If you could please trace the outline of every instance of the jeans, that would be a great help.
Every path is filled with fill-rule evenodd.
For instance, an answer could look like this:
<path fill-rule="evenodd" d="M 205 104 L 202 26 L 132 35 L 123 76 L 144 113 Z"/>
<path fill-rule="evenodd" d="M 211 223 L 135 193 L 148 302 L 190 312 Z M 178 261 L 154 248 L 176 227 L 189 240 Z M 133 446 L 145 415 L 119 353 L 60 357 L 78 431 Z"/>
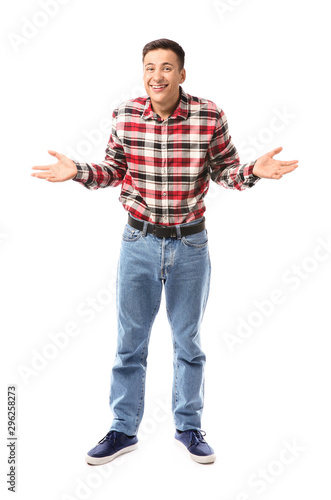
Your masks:
<path fill-rule="evenodd" d="M 143 415 L 148 347 L 151 330 L 161 302 L 162 287 L 164 286 L 168 320 L 171 328 L 173 344 L 173 366 L 172 409 L 175 425 L 178 430 L 201 429 L 201 417 L 203 408 L 205 355 L 201 349 L 200 340 L 200 328 L 209 293 L 211 267 L 209 254 L 207 230 L 180 238 L 160 238 L 146 232 L 148 223 L 144 221 L 144 229 L 138 230 L 125 223 L 122 239 L 118 265 L 116 294 L 118 333 L 116 356 L 111 375 L 111 385 L 109 402 L 114 418 L 110 429 L 132 435 L 136 435 Z M 178 237 L 181 229 L 177 225 L 176 229 Z M 196 223 L 203 219 L 198 220 L 184 225 Z"/>

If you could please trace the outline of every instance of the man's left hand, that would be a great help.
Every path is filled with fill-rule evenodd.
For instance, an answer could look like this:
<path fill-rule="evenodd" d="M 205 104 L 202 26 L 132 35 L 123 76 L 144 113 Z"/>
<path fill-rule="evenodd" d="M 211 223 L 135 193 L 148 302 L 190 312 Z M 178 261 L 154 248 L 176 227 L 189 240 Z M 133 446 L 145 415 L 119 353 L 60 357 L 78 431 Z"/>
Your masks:
<path fill-rule="evenodd" d="M 281 152 L 283 148 L 279 147 L 266 154 L 262 156 L 257 159 L 253 169 L 253 174 L 257 176 L 262 178 L 275 179 L 280 179 L 283 175 L 293 171 L 298 167 L 298 160 L 288 161 L 275 160 L 273 156 Z"/>

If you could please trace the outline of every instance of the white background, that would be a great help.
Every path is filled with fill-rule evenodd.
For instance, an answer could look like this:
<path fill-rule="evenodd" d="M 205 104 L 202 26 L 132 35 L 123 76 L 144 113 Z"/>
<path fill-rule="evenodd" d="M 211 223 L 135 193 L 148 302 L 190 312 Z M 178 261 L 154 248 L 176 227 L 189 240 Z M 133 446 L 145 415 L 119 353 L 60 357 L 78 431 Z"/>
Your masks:
<path fill-rule="evenodd" d="M 17 384 L 17 499 L 184 498 L 222 500 L 325 498 L 330 497 L 330 319 L 330 291 L 331 251 L 321 250 L 320 243 L 331 238 L 329 198 L 330 164 L 328 153 L 330 102 L 328 2 L 320 0 L 225 0 L 215 5 L 212 0 L 122 1 L 64 1 L 52 15 L 43 14 L 42 1 L 17 1 L 2 6 L 1 175 L 0 249 L 1 283 L 1 496 L 6 495 L 7 451 L 6 385 Z M 85 454 L 108 432 L 112 418 L 108 403 L 111 370 L 116 348 L 114 281 L 122 231 L 127 215 L 118 200 L 120 187 L 91 192 L 75 182 L 53 184 L 30 176 L 32 166 L 55 162 L 46 150 L 53 149 L 79 160 L 101 162 L 109 136 L 99 128 L 119 102 L 143 94 L 141 52 L 146 42 L 163 37 L 174 39 L 186 50 L 186 92 L 215 101 L 227 114 L 231 135 L 244 163 L 282 145 L 278 159 L 299 160 L 300 168 L 278 181 L 262 180 L 252 189 L 239 193 L 213 184 L 208 195 L 206 216 L 212 263 L 211 291 L 201 334 L 207 361 L 203 429 L 218 458 L 211 466 L 198 465 L 173 444 L 174 428 L 170 411 L 172 375 L 172 341 L 163 302 L 155 322 L 150 343 L 145 413 L 139 434 L 140 448 L 109 467 L 89 467 L 84 460 Z M 39 369 L 23 377 L 21 368 L 31 369 L 37 354 L 44 356 L 53 335 L 63 332 L 70 322 L 76 325 L 76 336 L 70 337 L 66 346 L 39 364 Z M 95 297 L 99 310 L 90 322 L 79 311 L 91 310 L 86 301 Z M 276 288 L 283 304 L 265 305 Z M 98 129 L 100 137 L 94 144 L 86 136 Z M 246 321 L 246 339 L 240 338 L 237 329 Z M 228 334 L 240 341 L 230 348 Z M 262 303 L 268 315 L 256 312 Z M 294 443 L 297 452 L 283 451 Z M 247 321 L 259 325 L 247 329 Z"/>

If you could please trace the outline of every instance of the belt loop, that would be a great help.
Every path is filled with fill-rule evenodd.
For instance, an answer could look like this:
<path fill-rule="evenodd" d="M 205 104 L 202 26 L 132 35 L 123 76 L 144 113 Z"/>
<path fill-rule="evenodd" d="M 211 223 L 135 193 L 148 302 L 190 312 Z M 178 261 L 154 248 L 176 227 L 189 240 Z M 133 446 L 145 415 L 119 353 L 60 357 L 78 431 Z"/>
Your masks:
<path fill-rule="evenodd" d="M 149 222 L 145 221 L 143 223 L 142 236 L 146 236 L 147 233 L 148 223 Z"/>
<path fill-rule="evenodd" d="M 179 224 L 178 223 L 175 227 L 176 229 L 177 239 L 181 239 L 181 228 Z"/>

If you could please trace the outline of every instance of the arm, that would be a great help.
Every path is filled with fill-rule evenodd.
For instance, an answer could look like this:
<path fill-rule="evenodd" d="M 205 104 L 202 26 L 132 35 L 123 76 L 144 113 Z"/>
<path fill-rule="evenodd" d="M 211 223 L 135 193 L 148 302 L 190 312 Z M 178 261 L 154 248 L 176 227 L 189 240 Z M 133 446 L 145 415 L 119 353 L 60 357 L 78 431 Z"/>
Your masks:
<path fill-rule="evenodd" d="M 106 148 L 106 153 L 105 160 L 99 164 L 91 163 L 82 163 L 74 161 L 75 165 L 77 169 L 77 173 L 73 179 L 75 181 L 79 182 L 89 189 L 92 190 L 109 186 L 115 187 L 121 183 L 126 173 L 127 167 L 124 150 L 116 131 L 117 110 L 113 111 L 113 119 L 112 132 Z"/>
<path fill-rule="evenodd" d="M 116 186 L 121 183 L 125 175 L 127 167 L 123 148 L 116 132 L 116 119 L 117 115 L 115 111 L 113 113 L 113 121 L 112 132 L 106 150 L 106 156 L 104 161 L 99 164 L 89 163 L 82 163 L 76 162 L 68 158 L 64 155 L 51 150 L 47 152 L 58 159 L 57 164 L 31 167 L 35 170 L 40 170 L 41 172 L 30 174 L 33 176 L 44 179 L 50 182 L 61 182 L 72 179 L 82 184 L 89 189 L 98 189 L 99 187 Z"/>
<path fill-rule="evenodd" d="M 252 172 L 256 161 L 245 164 L 240 164 L 239 156 L 235 147 L 229 134 L 227 119 L 223 111 L 221 109 L 217 125 L 208 149 L 208 160 L 210 168 L 210 173 L 212 180 L 226 188 L 241 190 L 254 186 L 261 178 L 257 176 Z"/>

